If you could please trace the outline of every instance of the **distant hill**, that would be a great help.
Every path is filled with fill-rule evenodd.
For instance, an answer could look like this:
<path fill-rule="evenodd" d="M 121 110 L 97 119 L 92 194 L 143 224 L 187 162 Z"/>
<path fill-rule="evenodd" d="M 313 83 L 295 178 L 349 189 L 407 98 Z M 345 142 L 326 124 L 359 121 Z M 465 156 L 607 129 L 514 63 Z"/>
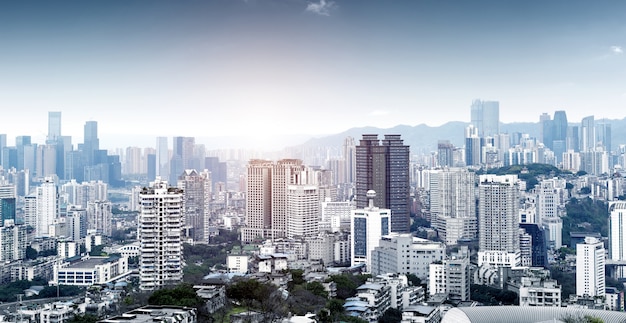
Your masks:
<path fill-rule="evenodd" d="M 301 148 L 322 147 L 338 147 L 342 146 L 344 139 L 349 136 L 353 137 L 357 142 L 361 138 L 363 134 L 379 134 L 381 138 L 386 134 L 400 134 L 405 144 L 410 145 L 413 153 L 426 153 L 436 150 L 438 140 L 449 140 L 454 146 L 461 147 L 464 145 L 464 138 L 465 128 L 470 124 L 466 122 L 453 121 L 437 127 L 432 127 L 422 124 L 416 126 L 400 125 L 390 128 L 363 127 L 350 129 L 341 133 L 317 138 L 310 139 L 297 147 Z M 516 123 L 500 123 L 500 131 L 503 133 L 524 133 L 536 138 L 540 135 L 539 122 L 520 122 Z M 626 144 L 626 118 L 619 120 L 601 120 L 611 124 L 612 136 L 612 149 L 615 150 L 619 144 Z M 580 125 L 575 123 L 569 123 L 572 125 Z"/>

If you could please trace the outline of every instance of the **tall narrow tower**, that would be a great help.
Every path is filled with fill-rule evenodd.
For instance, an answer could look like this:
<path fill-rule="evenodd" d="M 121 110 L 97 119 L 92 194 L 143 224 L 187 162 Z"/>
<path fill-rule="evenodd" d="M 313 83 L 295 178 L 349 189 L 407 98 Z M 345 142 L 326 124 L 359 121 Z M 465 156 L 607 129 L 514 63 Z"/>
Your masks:
<path fill-rule="evenodd" d="M 57 188 L 52 178 L 45 178 L 43 183 L 36 189 L 36 217 L 37 219 L 36 236 L 41 237 L 48 237 L 51 235 L 50 228 L 57 216 L 58 206 L 58 197 Z"/>
<path fill-rule="evenodd" d="M 84 140 L 83 144 L 84 164 L 86 166 L 93 166 L 95 159 L 95 153 L 99 148 L 98 129 L 96 121 L 87 121 L 84 126 Z"/>
<path fill-rule="evenodd" d="M 410 232 L 410 221 L 409 200 L 410 196 L 409 177 L 409 145 L 404 145 L 400 135 L 385 135 L 383 140 L 379 141 L 377 134 L 364 134 L 359 144 L 356 148 L 356 196 L 357 208 L 365 208 L 368 204 L 367 193 L 370 189 L 376 191 L 375 204 L 381 207 L 390 209 L 392 213 L 391 220 L 391 232 Z"/>
<path fill-rule="evenodd" d="M 181 189 L 167 186 L 167 182 L 158 179 L 149 186 L 139 192 L 140 209 L 138 231 L 138 236 L 140 243 L 139 270 L 141 290 L 155 290 L 165 286 L 180 283 L 183 277 L 182 266 L 182 232 L 184 221 L 182 202 L 183 193 Z"/>
<path fill-rule="evenodd" d="M 605 277 L 605 251 L 603 242 L 594 237 L 586 237 L 583 243 L 576 244 L 576 295 L 581 296 L 600 297 L 605 296 L 605 290 L 606 286 Z"/>
<path fill-rule="evenodd" d="M 518 184 L 518 179 L 516 175 L 480 175 L 479 180 L 479 206 L 478 219 L 479 243 L 478 262 L 479 266 L 486 264 L 493 266 L 503 266 L 516 267 L 521 264 L 519 238 L 519 224 L 518 226 L 520 196 Z"/>
<path fill-rule="evenodd" d="M 188 169 L 179 177 L 178 186 L 183 192 L 183 207 L 185 215 L 185 224 L 189 231 L 189 236 L 195 241 L 201 243 L 208 243 L 209 233 L 208 235 L 209 225 L 209 206 L 211 194 L 211 174 L 207 171 L 199 172 L 194 169 Z"/>

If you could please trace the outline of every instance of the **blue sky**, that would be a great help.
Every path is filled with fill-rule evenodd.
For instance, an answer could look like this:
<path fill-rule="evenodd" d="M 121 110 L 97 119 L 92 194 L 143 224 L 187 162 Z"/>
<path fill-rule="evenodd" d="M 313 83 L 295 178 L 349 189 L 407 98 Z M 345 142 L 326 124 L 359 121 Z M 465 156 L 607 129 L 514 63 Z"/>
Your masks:
<path fill-rule="evenodd" d="M 591 114 L 597 118 L 626 118 L 626 1 L 471 1 L 280 0 L 112 1 L 4 1 L 0 2 L 0 107 L 5 114 L 0 120 L 0 133 L 8 133 L 10 143 L 15 135 L 31 134 L 36 141 L 47 133 L 47 111 L 63 111 L 63 133 L 82 141 L 82 126 L 86 120 L 98 120 L 101 137 L 111 134 L 213 137 L 239 134 L 254 135 L 330 134 L 360 126 L 392 127 L 399 124 L 437 126 L 449 121 L 468 121 L 472 99 L 499 100 L 501 122 L 538 121 L 540 113 L 566 109 L 570 123 Z"/>

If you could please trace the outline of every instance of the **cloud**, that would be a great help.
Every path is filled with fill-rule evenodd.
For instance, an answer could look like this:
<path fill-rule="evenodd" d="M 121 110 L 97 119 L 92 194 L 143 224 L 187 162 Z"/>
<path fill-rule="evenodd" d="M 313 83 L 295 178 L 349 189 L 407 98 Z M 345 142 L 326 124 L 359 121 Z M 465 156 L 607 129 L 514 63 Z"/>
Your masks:
<path fill-rule="evenodd" d="M 384 116 L 390 114 L 390 112 L 386 110 L 374 110 L 369 113 L 370 116 Z"/>
<path fill-rule="evenodd" d="M 618 55 L 619 55 L 623 54 L 623 50 L 621 46 L 611 46 L 610 49 L 613 54 Z"/>
<path fill-rule="evenodd" d="M 335 9 L 336 5 L 334 1 L 319 0 L 321 1 L 318 3 L 309 3 L 307 6 L 306 11 L 325 16 L 330 16 L 330 12 L 334 7 Z"/>

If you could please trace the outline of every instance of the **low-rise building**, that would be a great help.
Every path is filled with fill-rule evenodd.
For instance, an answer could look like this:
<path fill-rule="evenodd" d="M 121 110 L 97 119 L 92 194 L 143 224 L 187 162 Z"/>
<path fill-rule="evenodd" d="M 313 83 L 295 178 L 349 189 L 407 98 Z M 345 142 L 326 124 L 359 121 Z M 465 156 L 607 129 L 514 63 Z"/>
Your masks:
<path fill-rule="evenodd" d="M 56 284 L 82 286 L 90 286 L 94 284 L 103 284 L 111 281 L 122 275 L 128 273 L 128 263 L 127 258 L 121 257 L 86 257 L 70 262 L 64 262 L 55 266 L 53 282 Z"/>
<path fill-rule="evenodd" d="M 427 280 L 429 275 L 429 265 L 434 262 L 443 260 L 445 256 L 445 251 L 446 247 L 443 243 L 428 240 L 415 237 L 410 234 L 393 233 L 381 237 L 379 244 L 372 252 L 371 257 L 371 274 L 376 275 L 391 273 L 409 273 L 414 274 L 422 280 Z"/>
<path fill-rule="evenodd" d="M 154 323 L 158 322 L 165 323 L 197 323 L 197 313 L 195 308 L 172 306 L 158 306 L 150 305 L 152 306 L 147 306 L 127 312 L 118 316 L 112 317 L 99 321 L 99 323 L 114 323 L 118 322 L 129 323 Z"/>
<path fill-rule="evenodd" d="M 519 302 L 520 306 L 552 306 L 561 307 L 561 287 L 556 280 L 546 279 L 535 277 L 521 277 L 521 285 L 519 288 Z"/>

